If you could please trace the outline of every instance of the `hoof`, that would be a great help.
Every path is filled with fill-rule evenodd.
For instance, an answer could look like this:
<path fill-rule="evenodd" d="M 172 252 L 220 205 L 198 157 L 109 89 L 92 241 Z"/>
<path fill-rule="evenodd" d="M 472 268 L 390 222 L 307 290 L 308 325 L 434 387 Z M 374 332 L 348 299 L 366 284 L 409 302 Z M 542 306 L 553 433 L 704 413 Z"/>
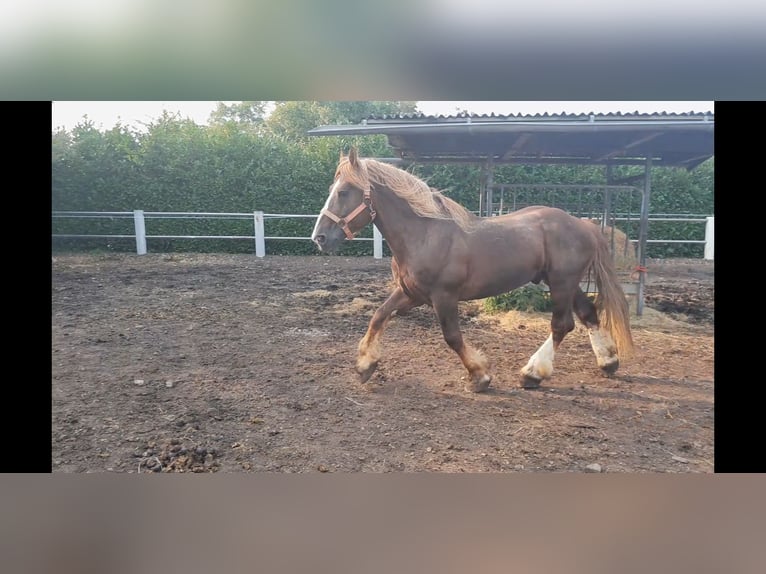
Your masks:
<path fill-rule="evenodd" d="M 377 369 L 378 363 L 377 361 L 369 364 L 368 366 L 364 367 L 357 364 L 356 370 L 360 377 L 360 383 L 366 383 L 375 371 Z"/>
<path fill-rule="evenodd" d="M 603 373 L 607 376 L 614 374 L 618 369 L 620 364 L 618 359 L 612 362 L 604 365 L 600 367 Z"/>
<path fill-rule="evenodd" d="M 465 390 L 469 392 L 479 393 L 485 391 L 489 387 L 491 380 L 491 376 L 486 374 L 485 374 L 476 380 L 472 380 L 471 383 L 465 386 Z"/>
<path fill-rule="evenodd" d="M 541 379 L 536 378 L 529 375 L 523 375 L 520 384 L 521 387 L 525 389 L 534 389 L 539 388 L 541 383 Z"/>

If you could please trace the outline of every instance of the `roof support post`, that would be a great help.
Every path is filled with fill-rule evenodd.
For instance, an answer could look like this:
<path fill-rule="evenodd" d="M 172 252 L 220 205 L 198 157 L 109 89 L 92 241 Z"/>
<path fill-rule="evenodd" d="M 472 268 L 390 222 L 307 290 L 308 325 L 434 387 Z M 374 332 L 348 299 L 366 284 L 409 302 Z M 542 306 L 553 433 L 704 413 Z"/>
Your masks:
<path fill-rule="evenodd" d="M 612 219 L 611 209 L 612 199 L 611 188 L 613 177 L 612 168 L 614 167 L 610 164 L 607 164 L 606 169 L 606 186 L 604 192 L 604 208 L 602 216 L 602 231 L 606 229 L 606 226 L 610 226 L 611 230 L 609 239 L 610 241 L 610 248 L 613 258 L 615 257 L 615 241 L 614 243 L 615 233 L 614 226 L 615 222 Z"/>
<path fill-rule="evenodd" d="M 644 180 L 644 186 L 642 196 L 639 235 L 639 252 L 638 257 L 639 261 L 638 276 L 637 305 L 637 315 L 642 316 L 644 305 L 644 292 L 646 272 L 646 257 L 648 233 L 648 218 L 651 187 L 651 176 L 652 158 L 650 154 L 646 159 L 645 163 Z"/>
<path fill-rule="evenodd" d="M 492 158 L 491 156 L 486 159 L 485 186 L 485 192 L 486 196 L 485 205 L 485 214 L 488 218 L 492 215 L 493 205 L 493 182 L 494 168 Z"/>
<path fill-rule="evenodd" d="M 479 200 L 478 215 L 481 217 L 484 213 L 485 198 L 487 174 L 487 169 L 485 164 L 482 164 L 481 167 L 479 187 Z"/>
<path fill-rule="evenodd" d="M 604 211 L 602 217 L 602 230 L 604 225 L 610 225 L 610 187 L 613 183 L 613 165 L 608 163 L 605 167 L 605 172 L 606 186 L 604 194 Z"/>

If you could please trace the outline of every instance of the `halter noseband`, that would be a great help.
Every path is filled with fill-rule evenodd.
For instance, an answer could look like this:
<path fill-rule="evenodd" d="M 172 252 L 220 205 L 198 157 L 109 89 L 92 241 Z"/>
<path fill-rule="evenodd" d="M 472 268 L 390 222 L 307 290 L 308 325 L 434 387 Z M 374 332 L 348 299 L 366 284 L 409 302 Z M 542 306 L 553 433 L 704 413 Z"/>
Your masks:
<path fill-rule="evenodd" d="M 361 229 L 356 232 L 352 232 L 347 224 L 350 222 L 363 211 L 368 208 L 371 218 L 371 222 L 375 220 L 376 212 L 372 205 L 370 188 L 363 191 L 364 194 L 362 203 L 355 208 L 351 213 L 344 217 L 338 217 L 327 209 L 322 209 L 320 213 L 326 216 L 336 223 L 344 232 L 347 238 L 352 240 Z"/>

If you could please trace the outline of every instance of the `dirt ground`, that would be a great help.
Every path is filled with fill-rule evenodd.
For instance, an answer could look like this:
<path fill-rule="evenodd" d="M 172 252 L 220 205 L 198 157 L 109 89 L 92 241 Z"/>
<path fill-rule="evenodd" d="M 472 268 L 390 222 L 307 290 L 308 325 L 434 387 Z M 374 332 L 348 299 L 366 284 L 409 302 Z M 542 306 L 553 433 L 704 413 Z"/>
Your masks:
<path fill-rule="evenodd" d="M 387 297 L 391 260 L 334 256 L 291 257 L 236 255 L 55 255 L 52 264 L 52 468 L 54 472 L 264 472 L 713 472 L 714 400 L 713 263 L 700 260 L 649 261 L 644 316 L 632 318 L 637 354 L 609 379 L 598 370 L 584 327 L 569 333 L 556 356 L 554 375 L 538 390 L 520 389 L 518 372 L 548 335 L 548 314 L 486 313 L 474 302 L 461 303 L 461 323 L 466 340 L 483 351 L 491 361 L 492 384 L 486 393 L 472 394 L 463 390 L 464 367 L 444 342 L 431 308 L 423 307 L 391 320 L 383 340 L 381 365 L 368 384 L 360 385 L 353 369 L 357 345 L 375 308 Z"/>

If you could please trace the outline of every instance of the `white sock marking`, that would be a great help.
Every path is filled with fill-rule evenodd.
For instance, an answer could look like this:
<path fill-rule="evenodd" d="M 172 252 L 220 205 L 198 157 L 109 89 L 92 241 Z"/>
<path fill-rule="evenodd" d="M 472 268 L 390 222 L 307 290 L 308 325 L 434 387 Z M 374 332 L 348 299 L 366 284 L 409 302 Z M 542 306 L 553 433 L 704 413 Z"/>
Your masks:
<path fill-rule="evenodd" d="M 618 358 L 615 345 L 609 333 L 601 328 L 596 329 L 589 329 L 588 332 L 592 348 L 597 359 L 597 364 L 601 367 L 614 363 Z"/>
<path fill-rule="evenodd" d="M 532 356 L 527 364 L 522 370 L 522 374 L 527 375 L 540 380 L 551 376 L 553 369 L 553 362 L 555 353 L 551 334 L 536 352 Z"/>

